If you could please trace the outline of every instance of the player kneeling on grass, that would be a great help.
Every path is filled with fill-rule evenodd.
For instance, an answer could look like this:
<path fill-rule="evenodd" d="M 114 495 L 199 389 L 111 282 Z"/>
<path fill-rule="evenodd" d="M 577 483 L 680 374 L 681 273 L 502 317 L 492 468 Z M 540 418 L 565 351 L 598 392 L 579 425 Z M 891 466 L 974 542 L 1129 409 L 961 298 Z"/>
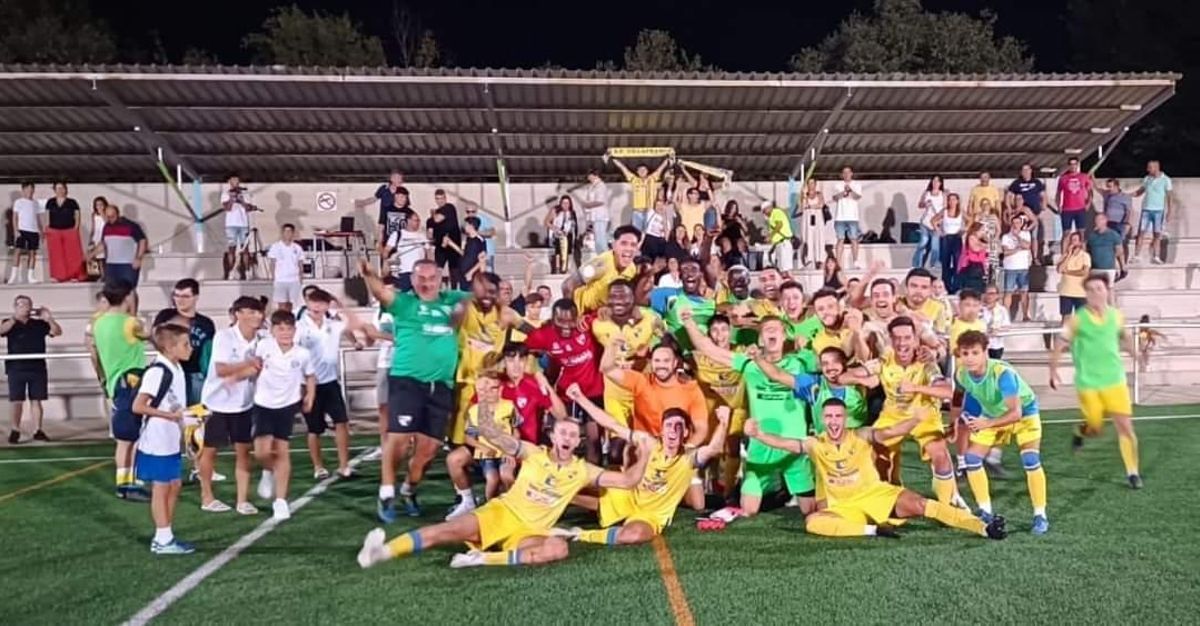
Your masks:
<path fill-rule="evenodd" d="M 685 446 L 689 434 L 691 419 L 683 409 L 669 408 L 662 414 L 660 439 L 625 426 L 585 397 L 576 384 L 567 389 L 567 396 L 584 409 L 593 420 L 614 435 L 628 441 L 639 440 L 639 454 L 649 454 L 649 461 L 643 477 L 633 489 L 602 489 L 597 504 L 601 528 L 596 530 L 570 529 L 556 529 L 555 533 L 579 541 L 609 545 L 645 543 L 660 535 L 670 523 L 678 506 L 684 498 L 697 471 L 723 452 L 732 409 L 723 405 L 716 409 L 717 426 L 711 441 L 695 449 Z"/>
<path fill-rule="evenodd" d="M 151 485 L 151 514 L 156 528 L 150 550 L 155 554 L 186 554 L 194 552 L 194 547 L 175 538 L 172 531 L 172 522 L 181 487 L 182 459 L 181 441 L 182 437 L 181 423 L 186 402 L 186 382 L 180 363 L 188 359 L 192 351 L 187 328 L 173 324 L 167 324 L 154 329 L 154 342 L 158 350 L 155 360 L 143 373 L 132 408 L 134 414 L 143 416 L 145 420 L 137 445 L 135 462 L 137 478 Z"/>
<path fill-rule="evenodd" d="M 834 537 L 894 535 L 894 528 L 880 525 L 893 518 L 928 517 L 950 526 L 993 539 L 1003 539 L 1007 536 L 1004 517 L 996 516 L 986 523 L 965 510 L 925 498 L 917 493 L 881 480 L 875 466 L 873 446 L 880 442 L 908 435 L 921 421 L 923 415 L 912 417 L 885 429 L 863 428 L 851 431 L 846 428 L 846 405 L 840 399 L 829 399 L 821 407 L 826 432 L 814 437 L 790 439 L 762 433 L 756 420 L 747 421 L 744 433 L 768 446 L 798 454 L 807 454 L 815 466 L 827 499 L 827 508 L 806 516 L 806 530 L 812 534 Z"/>
<path fill-rule="evenodd" d="M 465 429 L 465 445 L 457 447 L 447 456 L 446 464 L 452 482 L 459 496 L 459 502 L 446 517 L 447 522 L 475 509 L 475 499 L 471 488 L 469 472 L 473 463 L 478 463 L 485 479 L 485 496 L 488 501 L 498 496 L 502 487 L 506 489 L 512 486 L 515 479 L 515 462 L 479 434 L 480 415 L 489 415 L 505 435 L 513 436 L 518 425 L 514 403 L 501 398 L 501 375 L 493 370 L 485 370 L 476 376 L 474 384 L 477 401 L 468 408 Z"/>
<path fill-rule="evenodd" d="M 956 428 L 968 427 L 971 431 L 965 457 L 968 483 L 985 522 L 993 517 L 988 480 L 983 461 L 992 449 L 1014 440 L 1020 448 L 1034 514 L 1032 532 L 1036 535 L 1044 534 L 1050 529 L 1046 514 L 1047 484 L 1040 457 L 1041 424 L 1037 399 L 1031 388 L 1010 365 L 1002 361 L 989 359 L 987 354 L 988 338 L 983 332 L 967 331 L 960 336 L 955 347 L 960 366 L 955 375 L 956 389 L 953 395 L 951 414 Z"/>
<path fill-rule="evenodd" d="M 304 348 L 295 344 L 295 318 L 290 311 L 278 310 L 271 315 L 271 336 L 259 341 L 253 355 L 257 362 L 258 374 L 253 397 L 253 428 L 255 457 L 264 469 L 257 489 L 260 499 L 273 501 L 273 517 L 280 521 L 291 518 L 287 495 L 291 475 L 290 440 L 296 415 L 311 412 L 315 401 L 317 383 L 311 354 Z"/>
<path fill-rule="evenodd" d="M 480 435 L 505 454 L 519 458 L 522 464 L 512 489 L 478 509 L 453 520 L 407 532 L 386 543 L 384 529 L 378 528 L 369 532 L 357 557 L 360 566 L 365 568 L 393 558 L 403 557 L 439 545 L 465 541 L 471 548 L 471 552 L 455 555 L 450 564 L 455 568 L 489 565 L 527 565 L 548 563 L 568 557 L 568 544 L 563 538 L 552 536 L 553 527 L 574 497 L 586 487 L 633 489 L 643 477 L 651 451 L 638 447 L 636 463 L 620 472 L 605 470 L 574 456 L 581 440 L 581 428 L 579 422 L 563 419 L 557 420 L 550 435 L 551 447 L 535 447 L 504 433 L 490 415 L 480 415 Z M 493 546 L 498 551 L 480 552 Z"/>

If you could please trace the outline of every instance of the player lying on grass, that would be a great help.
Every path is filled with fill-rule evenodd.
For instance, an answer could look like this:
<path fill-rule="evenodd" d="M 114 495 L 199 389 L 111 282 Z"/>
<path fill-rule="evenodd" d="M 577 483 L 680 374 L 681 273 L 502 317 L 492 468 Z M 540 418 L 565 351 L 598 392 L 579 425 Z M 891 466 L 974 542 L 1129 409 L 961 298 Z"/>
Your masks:
<path fill-rule="evenodd" d="M 577 541 L 610 545 L 646 543 L 661 533 L 671 521 L 697 471 L 722 453 L 731 413 L 727 405 L 716 409 L 718 425 L 710 442 L 697 448 L 686 447 L 691 420 L 682 409 L 672 408 L 663 412 L 660 439 L 622 424 L 586 398 L 577 386 L 573 385 L 567 391 L 568 397 L 579 404 L 598 425 L 625 441 L 639 440 L 639 453 L 650 457 L 643 477 L 634 489 L 602 488 L 598 499 L 580 495 L 576 500 L 598 510 L 601 529 L 585 530 L 578 528 L 555 530 L 555 535 L 573 538 Z"/>
<path fill-rule="evenodd" d="M 913 491 L 882 481 L 875 467 L 873 446 L 880 442 L 907 435 L 921 422 L 922 415 L 909 418 L 886 429 L 863 428 L 848 431 L 845 403 L 835 398 L 827 400 L 821 408 L 826 432 L 815 437 L 792 439 L 762 433 L 756 419 L 745 424 L 745 434 L 768 446 L 797 454 L 806 454 L 812 461 L 822 482 L 828 507 L 806 516 L 806 530 L 812 534 L 834 537 L 894 535 L 894 529 L 885 524 L 890 518 L 926 517 L 950 526 L 993 539 L 1003 539 L 1007 536 L 1004 517 L 994 516 L 988 524 L 965 510 L 925 498 Z"/>
<path fill-rule="evenodd" d="M 357 558 L 361 567 L 366 568 L 387 560 L 417 553 L 425 549 L 449 543 L 466 542 L 471 548 L 470 552 L 453 556 L 452 568 L 488 565 L 533 565 L 563 560 L 569 555 L 565 538 L 552 536 L 552 529 L 572 499 L 585 487 L 633 489 L 642 478 L 652 450 L 637 447 L 637 462 L 620 472 L 605 470 L 574 456 L 582 438 L 580 424 L 572 420 L 557 419 L 550 435 L 551 447 L 535 447 L 502 432 L 490 415 L 480 415 L 479 432 L 492 446 L 522 462 L 516 481 L 509 491 L 468 514 L 450 521 L 406 532 L 386 543 L 383 528 L 377 528 L 368 533 Z M 490 547 L 498 550 L 481 552 Z"/>

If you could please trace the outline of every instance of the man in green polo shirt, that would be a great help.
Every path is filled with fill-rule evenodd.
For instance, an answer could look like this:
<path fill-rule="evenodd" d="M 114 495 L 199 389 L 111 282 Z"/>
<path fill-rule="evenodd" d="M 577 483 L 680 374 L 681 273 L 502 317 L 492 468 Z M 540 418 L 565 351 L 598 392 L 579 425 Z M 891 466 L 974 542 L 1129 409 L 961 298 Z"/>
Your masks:
<path fill-rule="evenodd" d="M 388 432 L 384 442 L 381 461 L 381 480 L 377 513 L 383 524 L 395 521 L 395 483 L 397 462 L 402 452 L 413 445 L 413 452 L 409 459 L 407 477 L 400 489 L 400 495 L 407 515 L 415 517 L 421 514 L 415 495 L 416 488 L 436 454 L 446 432 L 446 425 L 455 403 L 454 382 L 459 356 L 457 328 L 470 294 L 459 291 L 442 291 L 439 269 L 433 261 L 423 259 L 416 262 L 412 270 L 413 292 L 398 293 L 384 284 L 373 266 L 365 261 L 360 263 L 360 270 L 381 309 L 393 316 L 394 350 L 388 385 Z"/>
<path fill-rule="evenodd" d="M 147 336 L 140 322 L 133 314 L 135 299 L 133 286 L 123 281 L 107 284 L 101 294 L 110 307 L 92 323 L 92 330 L 97 358 L 105 375 L 104 390 L 107 398 L 114 399 L 119 379 L 131 370 L 143 368 L 146 364 Z M 115 480 L 117 497 L 133 501 L 148 501 L 148 494 L 134 484 L 133 467 L 134 448 L 141 431 L 141 418 L 131 412 L 112 410 L 111 433 L 116 442 L 115 461 L 116 471 Z"/>

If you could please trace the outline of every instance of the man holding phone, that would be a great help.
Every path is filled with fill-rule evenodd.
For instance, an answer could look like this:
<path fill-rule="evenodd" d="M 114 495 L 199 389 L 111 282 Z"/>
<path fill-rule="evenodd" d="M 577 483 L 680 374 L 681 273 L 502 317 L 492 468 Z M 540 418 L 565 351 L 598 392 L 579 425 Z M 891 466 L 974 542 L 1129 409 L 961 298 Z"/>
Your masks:
<path fill-rule="evenodd" d="M 20 443 L 24 403 L 28 398 L 36 428 L 33 438 L 39 441 L 49 441 L 43 430 L 43 418 L 42 401 L 48 398 L 48 373 L 45 359 L 22 359 L 6 361 L 9 390 L 8 396 L 12 406 L 12 430 L 8 439 L 9 444 Z M 7 338 L 8 354 L 44 354 L 46 350 L 46 337 L 55 337 L 62 334 L 62 330 L 46 307 L 35 308 L 30 297 L 19 294 L 14 300 L 14 315 L 0 322 L 0 336 Z"/>

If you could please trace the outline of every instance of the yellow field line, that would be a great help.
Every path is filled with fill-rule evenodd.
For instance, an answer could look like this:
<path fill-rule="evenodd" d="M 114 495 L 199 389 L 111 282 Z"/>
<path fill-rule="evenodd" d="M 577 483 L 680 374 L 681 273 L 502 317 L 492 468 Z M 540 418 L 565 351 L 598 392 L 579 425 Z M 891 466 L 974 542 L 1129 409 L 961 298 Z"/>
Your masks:
<path fill-rule="evenodd" d="M 77 470 L 70 471 L 50 479 L 28 486 L 6 494 L 0 495 L 0 503 L 13 499 L 21 495 L 68 480 L 72 478 L 98 469 L 111 463 L 111 460 L 105 460 L 85 467 Z"/>
<path fill-rule="evenodd" d="M 654 537 L 652 544 L 660 571 L 661 578 L 671 606 L 672 613 L 678 626 L 694 626 L 695 622 L 681 583 L 677 574 L 669 548 L 662 536 L 658 535 Z"/>

